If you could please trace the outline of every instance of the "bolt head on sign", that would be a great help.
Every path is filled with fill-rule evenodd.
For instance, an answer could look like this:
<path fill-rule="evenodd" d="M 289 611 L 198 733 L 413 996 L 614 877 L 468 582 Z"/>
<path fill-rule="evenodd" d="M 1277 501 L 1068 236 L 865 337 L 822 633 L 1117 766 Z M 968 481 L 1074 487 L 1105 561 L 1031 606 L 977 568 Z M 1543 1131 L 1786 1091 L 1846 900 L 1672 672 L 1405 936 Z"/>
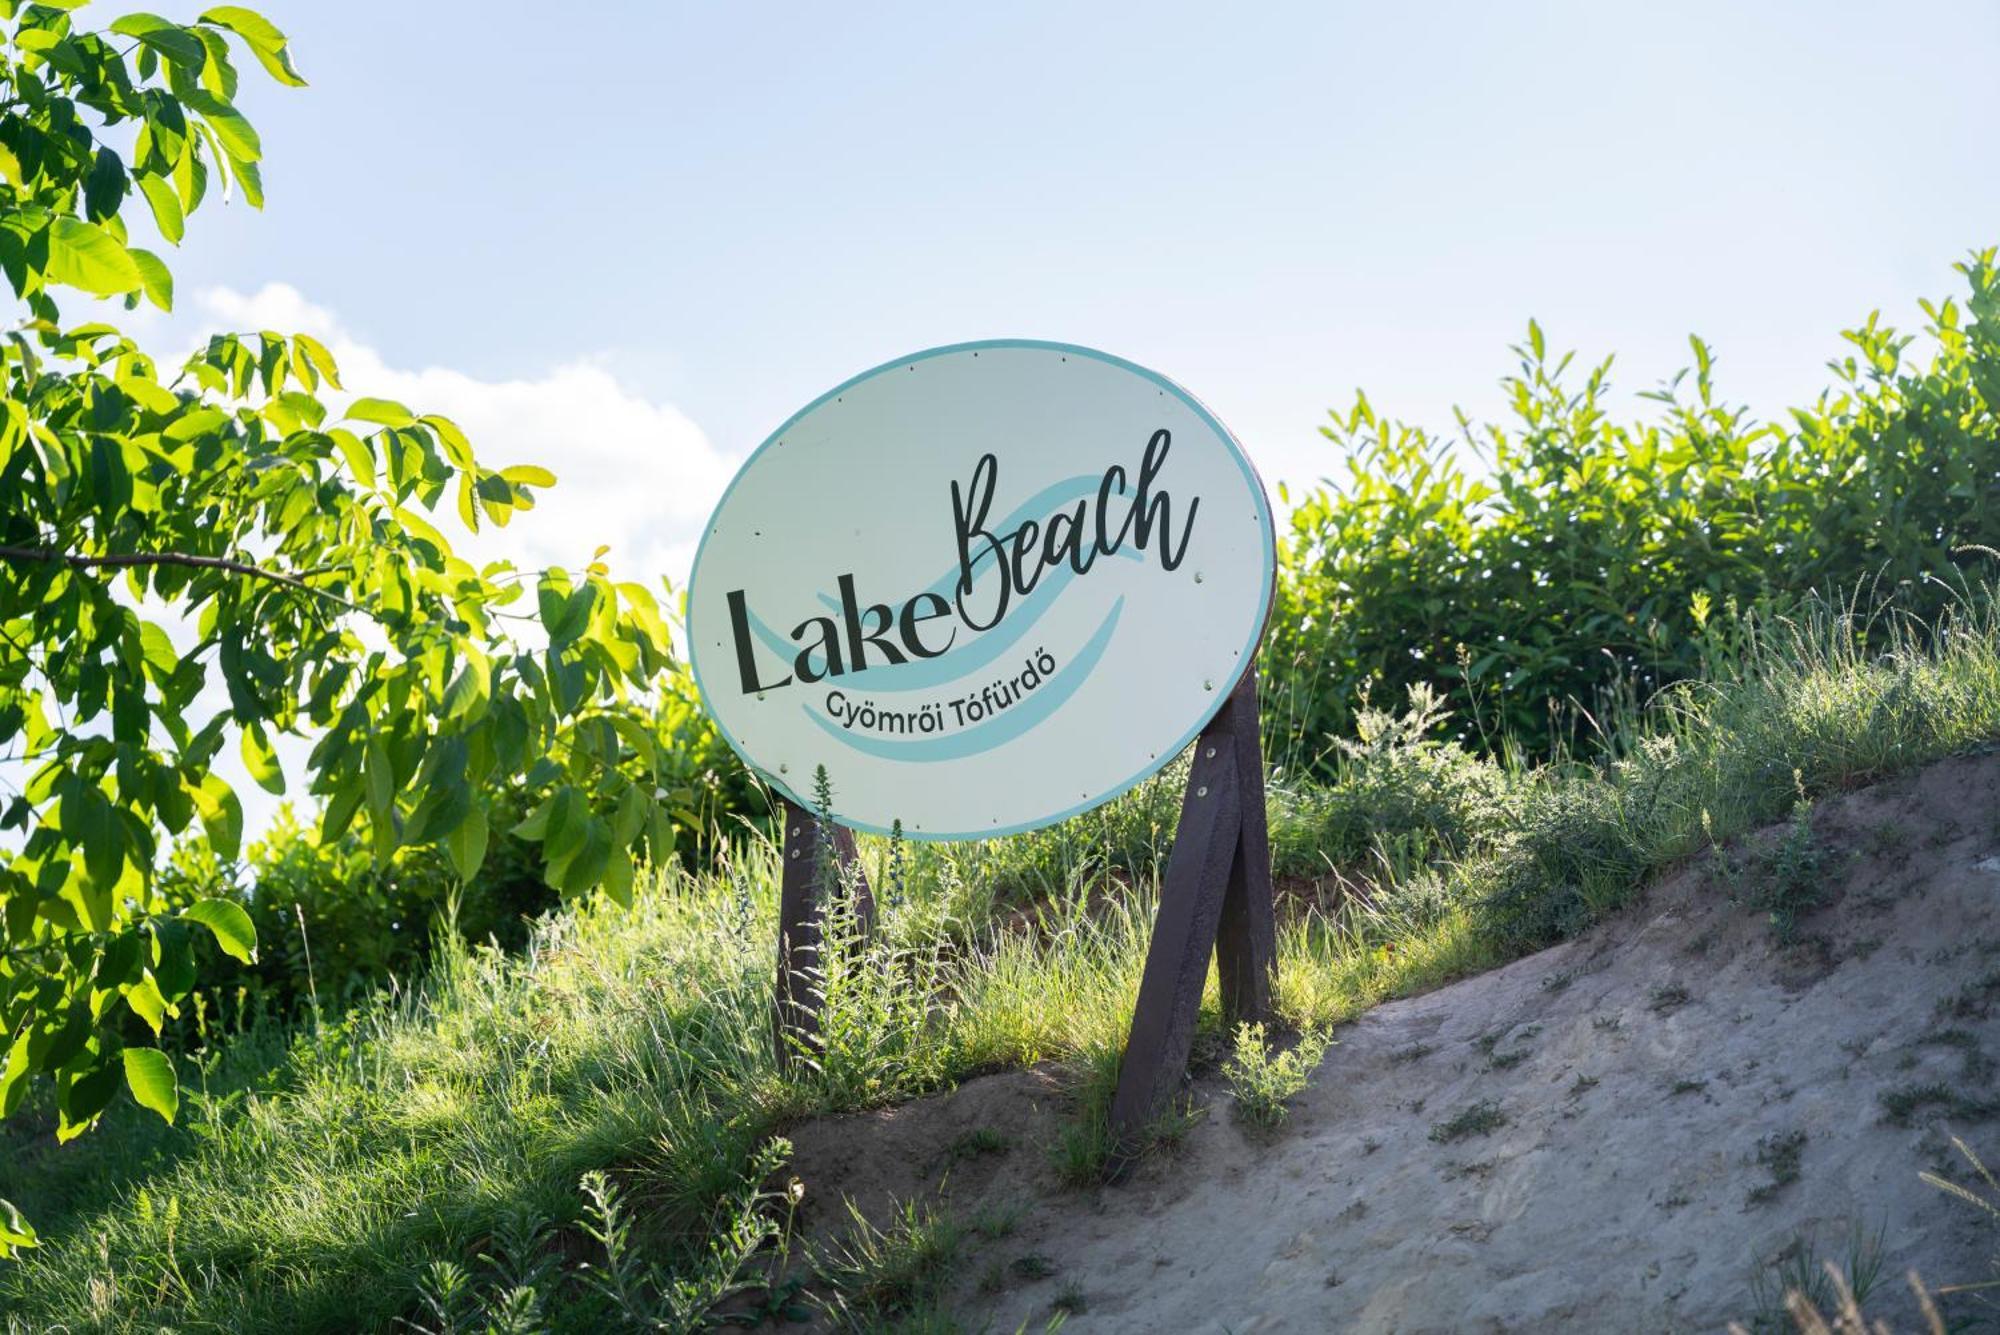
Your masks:
<path fill-rule="evenodd" d="M 1211 719 L 1254 656 L 1272 599 L 1275 531 L 1267 496 L 1240 446 L 1205 407 L 1168 379 L 1105 353 L 1045 341 L 1003 340 L 942 347 L 876 367 L 820 397 L 773 433 L 736 475 L 705 531 L 688 587 L 688 653 L 702 696 L 726 739 L 747 764 L 803 806 L 813 806 L 815 768 L 825 766 L 835 819 L 859 829 L 886 833 L 897 820 L 911 839 L 967 839 L 1039 828 L 1109 801 L 1169 763 Z"/>

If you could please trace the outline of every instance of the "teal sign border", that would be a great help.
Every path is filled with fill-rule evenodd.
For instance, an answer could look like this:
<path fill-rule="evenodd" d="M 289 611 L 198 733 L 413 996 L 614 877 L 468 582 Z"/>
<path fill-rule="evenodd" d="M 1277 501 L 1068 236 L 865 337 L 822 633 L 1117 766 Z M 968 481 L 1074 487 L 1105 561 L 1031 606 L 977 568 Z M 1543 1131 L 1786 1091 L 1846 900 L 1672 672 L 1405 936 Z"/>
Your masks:
<path fill-rule="evenodd" d="M 1033 349 L 1089 358 L 1137 374 L 1180 400 L 1229 445 L 1254 497 L 1269 540 L 1264 546 L 1261 603 L 1237 673 L 1213 691 L 1213 701 L 1182 737 L 1131 778 L 1104 792 L 1044 819 L 1002 828 L 983 828 L 966 832 L 904 831 L 905 837 L 917 842 L 952 842 L 997 837 L 1045 828 L 1109 803 L 1159 772 L 1187 748 L 1221 709 L 1243 673 L 1252 666 L 1266 626 L 1276 588 L 1275 520 L 1261 479 L 1236 437 L 1199 400 L 1171 379 L 1123 358 L 1083 346 L 1044 340 L 1001 338 L 945 345 L 887 361 L 852 377 L 824 393 L 786 419 L 740 466 L 711 514 L 690 571 L 686 634 L 691 651 L 695 637 L 692 592 L 699 584 L 701 563 L 709 538 L 717 532 L 714 523 L 743 475 L 804 416 L 855 386 L 885 372 L 941 356 L 997 349 Z M 755 763 L 712 708 L 692 651 L 687 656 L 703 706 L 732 750 L 761 779 L 807 810 L 813 809 L 812 795 L 795 790 Z M 866 833 L 888 836 L 890 830 L 838 819 L 838 823 Z"/>

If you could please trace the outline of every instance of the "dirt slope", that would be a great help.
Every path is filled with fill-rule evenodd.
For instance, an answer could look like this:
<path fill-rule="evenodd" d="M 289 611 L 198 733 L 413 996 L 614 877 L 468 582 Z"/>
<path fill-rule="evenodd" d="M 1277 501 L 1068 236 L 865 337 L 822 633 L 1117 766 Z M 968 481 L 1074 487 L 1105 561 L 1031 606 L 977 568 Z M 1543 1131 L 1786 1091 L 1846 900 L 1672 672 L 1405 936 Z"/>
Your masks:
<path fill-rule="evenodd" d="M 1062 1096 L 1042 1072 L 989 1077 L 922 1104 L 802 1127 L 795 1136 L 812 1226 L 825 1231 L 845 1194 L 878 1219 L 890 1198 L 929 1197 L 962 1218 L 1019 1216 L 1009 1234 L 973 1238 L 954 1275 L 950 1304 L 970 1329 L 1039 1328 L 1066 1287 L 1083 1302 L 1068 1331 L 1715 1330 L 1756 1310 L 1750 1280 L 1759 1263 L 1805 1236 L 1837 1255 L 1856 1227 L 1883 1234 L 1880 1310 L 1901 1328 L 1909 1310 L 1900 1276 L 1913 1265 L 1935 1284 L 1985 1277 L 1994 1235 L 1978 1232 L 1976 1212 L 1918 1181 L 1925 1167 L 1964 1175 L 1944 1133 L 1961 1134 L 1990 1162 L 2000 1160 L 2000 1086 L 1987 1055 L 2000 1056 L 2000 757 L 1984 755 L 1821 804 L 1813 820 L 1831 903 L 1800 922 L 1801 946 L 1779 948 L 1764 917 L 1738 906 L 1709 858 L 1657 884 L 1637 907 L 1579 940 L 1420 998 L 1384 1005 L 1345 1029 L 1287 1125 L 1272 1137 L 1244 1133 L 1219 1081 L 1197 1083 L 1208 1113 L 1175 1155 L 1117 1187 L 1068 1191 L 1056 1183 L 1045 1148 L 1059 1126 Z M 1451 1139 L 1451 1122 L 1489 1102 L 1505 1123 Z M 1002 1131 L 1011 1149 L 967 1155 L 969 1131 Z M 1915 1091 L 1930 1101 L 1898 1119 L 1883 1100 Z M 1783 834 L 1769 830 L 1738 853 L 1753 854 Z"/>

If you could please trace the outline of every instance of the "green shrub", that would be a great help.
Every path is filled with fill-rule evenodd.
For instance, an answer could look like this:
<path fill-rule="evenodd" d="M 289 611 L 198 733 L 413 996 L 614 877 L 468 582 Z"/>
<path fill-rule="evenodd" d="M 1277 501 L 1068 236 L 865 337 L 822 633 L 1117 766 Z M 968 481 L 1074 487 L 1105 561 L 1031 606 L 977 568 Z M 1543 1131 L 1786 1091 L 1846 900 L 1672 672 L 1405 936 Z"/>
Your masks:
<path fill-rule="evenodd" d="M 1375 865 L 1396 874 L 1483 846 L 1507 824 L 1516 792 L 1505 769 L 1453 742 L 1438 739 L 1448 714 L 1428 685 L 1409 686 L 1407 710 L 1398 715 L 1364 706 L 1354 719 L 1358 740 L 1338 740 L 1329 776 L 1323 781 L 1290 784 L 1273 805 L 1272 832 L 1274 866 L 1280 874 L 1303 875 Z"/>
<path fill-rule="evenodd" d="M 1498 751 L 1508 738 L 1545 757 L 1561 750 L 1578 724 L 1700 671 L 1715 648 L 1707 629 L 1712 611 L 1789 611 L 1807 594 L 1899 590 L 1907 612 L 1928 623 L 1952 601 L 1950 573 L 1967 561 L 1966 545 L 2000 546 L 2000 269 L 1990 248 L 1958 266 L 1970 289 L 1966 303 L 1924 304 L 1933 358 L 1922 368 L 1905 360 L 1910 340 L 1871 317 L 1844 335 L 1852 351 L 1833 366 L 1840 384 L 1781 422 L 1760 423 L 1717 397 L 1710 350 L 1693 340 L 1695 366 L 1648 396 L 1660 405 L 1656 420 L 1625 425 L 1611 419 L 1609 359 L 1580 377 L 1532 323 L 1509 389 L 1512 424 L 1477 426 L 1461 416 L 1457 443 L 1380 415 L 1363 395 L 1322 430 L 1347 456 L 1347 477 L 1303 498 L 1281 543 L 1279 592 L 1263 657 L 1268 727 L 1311 752 L 1349 731 L 1368 687 L 1399 694 L 1414 683 L 1439 683 L 1464 735 Z"/>
<path fill-rule="evenodd" d="M 267 830 L 235 860 L 221 860 L 198 828 L 174 842 L 160 874 L 159 891 L 170 908 L 215 895 L 233 899 L 247 911 L 257 932 L 258 959 L 249 965 L 225 956 L 206 935 L 192 938 L 200 977 L 209 994 L 286 1019 L 299 1018 L 315 1000 L 327 1011 L 344 1010 L 393 978 L 408 980 L 425 965 L 439 929 L 515 951 L 528 941 L 533 921 L 560 902 L 547 880 L 541 850 L 514 832 L 561 773 L 554 765 L 536 790 L 517 786 L 493 792 L 486 853 L 477 873 L 463 883 L 442 849 L 432 845 L 401 846 L 378 865 L 368 815 L 362 814 L 332 840 L 282 806 Z M 652 787 L 666 811 L 677 858 L 690 869 L 709 864 L 722 846 L 769 819 L 769 795 L 724 744 L 700 701 L 684 664 L 664 670 L 653 700 L 624 710 L 612 725 L 625 747 L 610 747 L 630 775 Z M 182 1007 L 181 1037 L 199 1021 L 190 1007 Z M 570 765 L 578 770 L 598 762 L 579 756 Z"/>
<path fill-rule="evenodd" d="M 301 1016 L 315 999 L 327 1011 L 345 1010 L 394 976 L 408 981 L 426 963 L 437 929 L 446 925 L 469 939 L 516 949 L 525 942 L 531 919 L 558 903 L 558 895 L 542 882 L 533 852 L 506 834 L 492 840 L 481 873 L 463 885 L 443 854 L 430 847 L 404 848 L 377 867 L 365 819 L 329 841 L 314 828 L 301 826 L 287 804 L 239 862 L 223 864 L 203 837 L 184 838 L 173 848 L 158 884 L 169 906 L 218 895 L 233 898 L 250 914 L 260 947 L 255 963 L 239 963 L 204 938 L 195 938 L 198 974 L 211 992 L 243 994 L 241 1001 L 286 1019 Z M 519 805 L 502 803 L 496 809 L 520 819 Z"/>

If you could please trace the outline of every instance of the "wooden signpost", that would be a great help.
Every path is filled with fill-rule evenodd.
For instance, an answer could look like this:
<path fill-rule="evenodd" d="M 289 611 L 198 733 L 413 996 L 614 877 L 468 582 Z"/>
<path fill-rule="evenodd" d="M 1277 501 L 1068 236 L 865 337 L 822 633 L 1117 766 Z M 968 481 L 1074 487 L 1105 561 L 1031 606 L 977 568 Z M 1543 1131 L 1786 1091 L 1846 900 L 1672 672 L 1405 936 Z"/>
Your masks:
<path fill-rule="evenodd" d="M 931 841 L 986 839 L 1042 828 L 1115 800 L 1192 748 L 1188 782 L 1111 1116 L 1124 1153 L 1184 1077 L 1210 958 L 1218 959 L 1227 1020 L 1260 1020 L 1269 1012 L 1274 929 L 1254 660 L 1275 590 L 1275 526 L 1267 495 L 1242 447 L 1205 406 L 1172 380 L 1110 354 L 1052 341 L 997 339 L 926 350 L 871 369 L 826 392 L 784 423 L 745 462 L 709 519 L 688 581 L 688 663 L 720 735 L 779 795 L 782 868 L 774 1031 L 780 1063 L 810 1058 L 820 1041 L 829 948 L 867 937 L 874 905 L 854 857 L 854 830 Z M 809 810 L 800 785 L 809 775 L 818 801 Z"/>

